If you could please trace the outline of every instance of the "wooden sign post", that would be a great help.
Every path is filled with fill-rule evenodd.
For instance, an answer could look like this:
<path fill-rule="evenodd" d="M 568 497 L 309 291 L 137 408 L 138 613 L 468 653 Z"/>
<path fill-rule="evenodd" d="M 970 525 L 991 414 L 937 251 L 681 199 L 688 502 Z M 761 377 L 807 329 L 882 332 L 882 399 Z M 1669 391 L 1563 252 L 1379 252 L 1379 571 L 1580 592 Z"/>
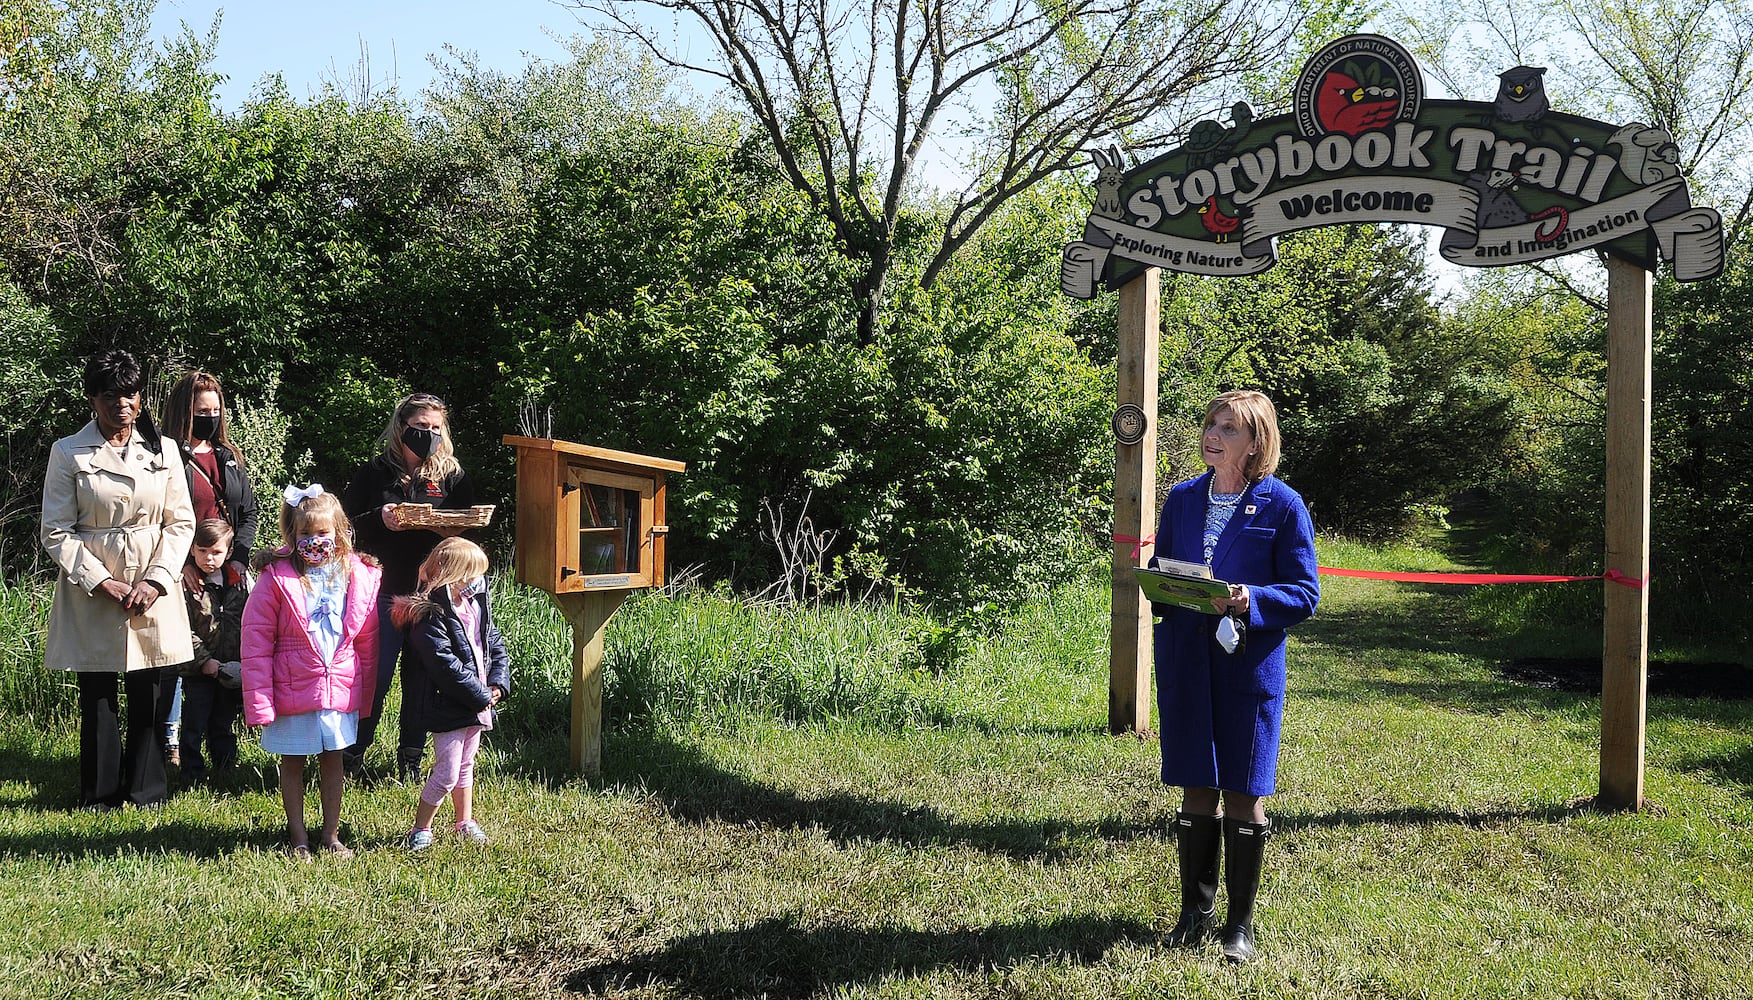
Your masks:
<path fill-rule="evenodd" d="M 1121 288 L 1119 305 L 1114 534 L 1112 556 L 1109 732 L 1139 732 L 1149 729 L 1152 669 L 1152 613 L 1134 579 L 1135 555 L 1146 560 L 1152 547 L 1143 542 L 1155 528 L 1156 419 L 1158 394 L 1160 269 L 1148 268 Z M 1136 425 L 1126 426 L 1126 419 L 1136 412 Z"/>
<path fill-rule="evenodd" d="M 1639 584 L 1630 586 L 1610 580 L 1605 582 L 1599 803 L 1606 808 L 1637 810 L 1643 801 L 1648 632 L 1648 591 L 1651 483 L 1652 275 L 1637 263 L 1608 258 L 1608 360 L 1605 529 L 1606 533 L 1606 567 Z"/>
<path fill-rule="evenodd" d="M 588 777 L 600 777 L 604 641 L 607 624 L 630 591 L 664 584 L 666 473 L 685 471 L 684 463 L 561 441 L 507 435 L 502 441 L 518 449 L 516 571 L 518 582 L 546 591 L 568 620 L 572 633 L 571 741 L 569 759 L 573 767 Z"/>

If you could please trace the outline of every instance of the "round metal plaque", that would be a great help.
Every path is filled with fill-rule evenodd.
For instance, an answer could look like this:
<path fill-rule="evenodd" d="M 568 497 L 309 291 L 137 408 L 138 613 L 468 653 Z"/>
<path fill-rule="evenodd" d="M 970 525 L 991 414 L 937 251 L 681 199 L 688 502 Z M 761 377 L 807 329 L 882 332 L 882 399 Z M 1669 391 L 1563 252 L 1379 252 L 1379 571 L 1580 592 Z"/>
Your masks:
<path fill-rule="evenodd" d="M 1121 444 L 1130 446 L 1140 444 L 1148 427 L 1148 418 L 1142 409 L 1136 405 L 1128 403 L 1118 407 L 1113 417 L 1112 426 L 1116 438 Z"/>

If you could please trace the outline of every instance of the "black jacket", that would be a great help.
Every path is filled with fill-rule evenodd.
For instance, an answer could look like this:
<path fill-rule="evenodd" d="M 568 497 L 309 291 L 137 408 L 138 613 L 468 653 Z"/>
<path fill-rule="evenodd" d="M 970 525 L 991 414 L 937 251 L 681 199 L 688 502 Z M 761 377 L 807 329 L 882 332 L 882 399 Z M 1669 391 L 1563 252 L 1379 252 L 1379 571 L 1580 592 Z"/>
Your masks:
<path fill-rule="evenodd" d="M 384 526 L 381 511 L 386 504 L 429 503 L 437 509 L 466 509 L 474 504 L 474 488 L 461 469 L 438 484 L 411 476 L 382 454 L 360 465 L 340 499 L 353 525 L 355 548 L 376 557 L 383 566 L 383 578 L 379 592 L 384 596 L 409 595 L 416 589 L 419 566 L 444 536 L 419 527 L 395 532 Z"/>
<path fill-rule="evenodd" d="M 220 474 L 220 495 L 223 501 L 227 520 L 233 529 L 234 537 L 230 560 L 247 564 L 258 531 L 259 517 L 258 502 L 245 470 L 237 461 L 234 454 L 222 445 L 214 444 L 214 450 Z M 202 474 L 195 468 L 192 451 L 189 445 L 178 442 L 190 491 L 193 496 L 195 477 Z"/>
<path fill-rule="evenodd" d="M 410 697 L 416 701 L 416 715 L 425 730 L 438 734 L 478 724 L 477 713 L 492 706 L 489 687 L 499 687 L 504 694 L 510 694 L 509 659 L 502 636 L 492 622 L 489 603 L 485 594 L 472 597 L 483 624 L 487 679 L 483 682 L 461 620 L 452 606 L 448 588 L 436 588 L 428 598 L 402 598 L 397 619 L 406 621 L 408 650 L 420 668 L 406 672 Z"/>

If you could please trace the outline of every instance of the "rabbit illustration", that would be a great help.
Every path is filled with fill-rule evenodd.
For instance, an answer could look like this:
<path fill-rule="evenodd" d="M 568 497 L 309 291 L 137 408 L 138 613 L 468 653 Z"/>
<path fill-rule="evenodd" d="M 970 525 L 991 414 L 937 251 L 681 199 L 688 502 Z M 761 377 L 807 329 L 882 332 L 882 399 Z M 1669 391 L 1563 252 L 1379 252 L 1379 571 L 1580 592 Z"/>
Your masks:
<path fill-rule="evenodd" d="M 1107 155 L 1100 150 L 1091 150 L 1092 160 L 1099 169 L 1095 184 L 1098 193 L 1091 215 L 1105 218 L 1118 219 L 1122 217 L 1122 204 L 1120 194 L 1123 171 L 1123 162 L 1118 146 L 1111 146 Z"/>

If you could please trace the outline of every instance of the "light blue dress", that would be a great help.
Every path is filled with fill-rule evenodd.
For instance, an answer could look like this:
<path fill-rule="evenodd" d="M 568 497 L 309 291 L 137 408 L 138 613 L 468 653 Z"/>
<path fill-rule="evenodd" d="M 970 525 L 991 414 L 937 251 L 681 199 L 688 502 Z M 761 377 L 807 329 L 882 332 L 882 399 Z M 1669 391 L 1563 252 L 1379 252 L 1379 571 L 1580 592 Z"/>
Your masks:
<path fill-rule="evenodd" d="M 357 741 L 358 713 L 326 709 L 293 715 L 281 715 L 262 729 L 261 746 L 265 752 L 286 755 L 306 755 L 348 748 Z M 326 664 L 331 664 L 341 641 L 347 584 L 339 560 L 331 560 L 327 565 L 307 570 L 306 577 L 310 585 L 306 593 L 307 627 L 313 644 Z"/>

